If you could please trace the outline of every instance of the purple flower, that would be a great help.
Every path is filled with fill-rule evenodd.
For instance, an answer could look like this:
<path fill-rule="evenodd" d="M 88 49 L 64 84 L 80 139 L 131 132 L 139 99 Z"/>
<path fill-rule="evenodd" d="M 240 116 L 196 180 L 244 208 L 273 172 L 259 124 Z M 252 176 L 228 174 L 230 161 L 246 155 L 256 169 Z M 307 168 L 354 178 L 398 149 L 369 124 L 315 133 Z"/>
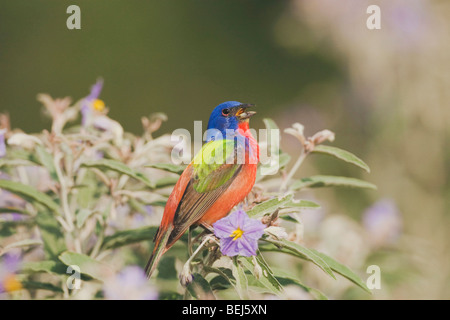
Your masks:
<path fill-rule="evenodd" d="M 401 234 L 402 225 L 402 221 L 400 213 L 393 200 L 387 199 L 382 199 L 364 211 L 362 221 L 364 226 L 372 243 L 377 246 L 389 245 L 395 243 Z"/>
<path fill-rule="evenodd" d="M 2 263 L 2 271 L 4 271 L 8 273 L 12 273 L 16 272 L 19 268 L 21 262 L 20 255 L 11 253 L 7 253 L 3 256 Z"/>
<path fill-rule="evenodd" d="M 6 253 L 0 261 L 0 294 L 4 292 L 10 292 L 22 289 L 21 283 L 18 280 L 15 273 L 17 272 L 20 266 L 21 260 L 20 255 L 10 253 Z"/>
<path fill-rule="evenodd" d="M 121 271 L 118 275 L 105 281 L 103 289 L 105 298 L 111 300 L 155 300 L 158 296 L 157 292 L 149 283 L 145 273 L 139 266 L 128 266 Z"/>
<path fill-rule="evenodd" d="M 90 94 L 85 98 L 85 99 L 89 101 L 93 101 L 99 97 L 103 87 L 103 79 L 99 78 L 97 81 L 91 88 Z"/>
<path fill-rule="evenodd" d="M 104 152 L 99 150 L 96 150 L 94 155 L 93 156 L 94 160 L 99 160 L 104 159 L 105 155 L 104 157 Z"/>
<path fill-rule="evenodd" d="M 145 212 L 148 215 L 153 215 L 154 213 L 154 207 L 151 205 L 146 205 L 144 206 Z"/>
<path fill-rule="evenodd" d="M 92 107 L 93 105 L 97 100 L 99 105 L 103 102 L 102 101 L 98 99 L 103 87 L 103 81 L 102 79 L 98 79 L 97 81 L 91 88 L 90 94 L 85 98 L 83 100 L 81 106 L 82 122 L 82 126 L 86 126 L 89 123 L 92 116 Z"/>
<path fill-rule="evenodd" d="M 6 154 L 6 150 L 5 137 L 6 129 L 0 129 L 0 158 L 4 157 Z"/>
<path fill-rule="evenodd" d="M 215 234 L 220 240 L 221 253 L 228 256 L 234 256 L 239 255 L 248 257 L 251 256 L 256 255 L 256 251 L 258 247 L 258 239 L 264 234 L 265 225 L 259 220 L 249 218 L 243 209 L 238 209 L 226 217 L 219 220 L 213 224 Z"/>
<path fill-rule="evenodd" d="M 403 0 L 389 3 L 386 7 L 385 15 L 387 24 L 392 38 L 396 45 L 400 47 L 408 48 L 412 46 L 424 46 L 423 41 L 433 26 L 433 22 L 431 18 L 430 6 L 426 2 L 419 0 Z"/>
<path fill-rule="evenodd" d="M 0 207 L 5 208 L 11 208 L 11 213 L 10 211 L 8 215 L 6 215 L 6 220 L 10 220 L 9 219 L 14 221 L 23 220 L 25 217 L 17 212 L 15 212 L 14 208 L 22 209 L 26 208 L 25 207 L 26 202 L 21 198 L 14 194 L 4 190 L 0 190 Z M 8 177 L 3 178 L 8 180 L 11 178 L 9 177 Z"/>

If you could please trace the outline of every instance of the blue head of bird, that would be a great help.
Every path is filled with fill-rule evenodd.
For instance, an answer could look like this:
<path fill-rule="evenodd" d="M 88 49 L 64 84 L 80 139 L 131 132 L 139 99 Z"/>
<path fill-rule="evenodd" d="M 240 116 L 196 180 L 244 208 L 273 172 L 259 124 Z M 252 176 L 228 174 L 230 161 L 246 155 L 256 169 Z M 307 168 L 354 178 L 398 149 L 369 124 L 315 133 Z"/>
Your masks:
<path fill-rule="evenodd" d="M 240 128 L 245 130 L 248 129 L 249 118 L 257 112 L 251 111 L 247 109 L 255 105 L 242 103 L 235 101 L 229 101 L 220 104 L 213 110 L 209 118 L 206 142 L 217 139 L 220 134 L 222 139 L 224 139 L 232 132 L 233 132 Z"/>

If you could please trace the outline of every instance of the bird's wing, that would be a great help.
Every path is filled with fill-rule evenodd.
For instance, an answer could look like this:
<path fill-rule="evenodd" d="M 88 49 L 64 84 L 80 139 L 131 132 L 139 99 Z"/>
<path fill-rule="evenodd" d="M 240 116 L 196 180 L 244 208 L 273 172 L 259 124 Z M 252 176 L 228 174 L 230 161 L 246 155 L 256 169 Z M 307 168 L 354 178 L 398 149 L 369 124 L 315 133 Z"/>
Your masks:
<path fill-rule="evenodd" d="M 174 215 L 173 224 L 174 229 L 172 231 L 168 243 L 169 246 L 179 238 L 187 229 L 190 226 L 200 219 L 224 192 L 233 181 L 242 169 L 242 164 L 235 163 L 236 156 L 235 155 L 237 151 L 233 140 L 220 140 L 209 142 L 203 146 L 202 150 L 198 153 L 192 162 L 192 176 L 185 189 Z"/>

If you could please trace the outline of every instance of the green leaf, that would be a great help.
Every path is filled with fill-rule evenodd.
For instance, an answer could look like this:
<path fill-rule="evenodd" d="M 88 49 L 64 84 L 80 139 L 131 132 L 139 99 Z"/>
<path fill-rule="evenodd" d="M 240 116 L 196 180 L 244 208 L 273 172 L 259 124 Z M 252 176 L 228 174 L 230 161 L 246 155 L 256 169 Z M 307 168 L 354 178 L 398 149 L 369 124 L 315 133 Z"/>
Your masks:
<path fill-rule="evenodd" d="M 84 224 L 87 219 L 96 211 L 92 210 L 86 209 L 82 209 L 76 212 L 76 224 L 77 228 L 81 228 Z"/>
<path fill-rule="evenodd" d="M 289 215 L 281 215 L 279 218 L 289 222 L 296 223 L 302 223 L 299 221 L 295 218 Z"/>
<path fill-rule="evenodd" d="M 199 300 L 204 300 L 208 299 L 215 298 L 214 294 L 209 283 L 203 276 L 198 273 L 194 273 L 193 276 L 193 280 L 192 282 L 188 284 L 187 288 L 190 294 L 195 298 Z"/>
<path fill-rule="evenodd" d="M 8 155 L 11 159 L 16 160 L 18 159 L 32 162 L 34 166 L 34 164 L 40 165 L 40 163 L 35 154 L 35 153 L 30 152 L 23 149 L 19 149 L 13 148 L 15 149 L 9 150 Z"/>
<path fill-rule="evenodd" d="M 261 163 L 258 167 L 256 181 L 261 181 L 264 177 L 269 176 L 276 174 L 279 170 L 283 168 L 290 162 L 291 156 L 288 154 L 281 151 L 278 144 L 272 145 L 271 142 L 271 130 L 279 130 L 279 129 L 275 122 L 272 119 L 266 118 L 263 121 L 268 131 L 267 138 L 266 136 L 267 142 L 267 151 L 268 155 L 271 155 L 271 162 L 276 160 L 274 156 L 276 151 L 278 154 L 278 162 L 275 166 L 274 163 L 264 163 L 266 164 Z M 260 174 L 263 169 L 264 171 L 264 175 Z"/>
<path fill-rule="evenodd" d="M 80 208 L 89 208 L 96 204 L 96 199 L 100 198 L 102 192 L 107 193 L 106 188 L 102 191 L 102 186 L 104 189 L 104 185 L 100 184 L 96 178 L 96 174 L 92 171 L 86 170 L 82 183 L 78 188 L 77 193 L 77 203 Z"/>
<path fill-rule="evenodd" d="M 319 300 L 328 300 L 328 299 L 320 290 L 313 288 L 310 287 L 301 282 L 294 276 L 288 273 L 284 270 L 278 269 L 274 269 L 274 275 L 277 279 L 283 286 L 292 285 L 296 285 L 300 287 L 311 295 L 314 299 Z"/>
<path fill-rule="evenodd" d="M 10 250 L 17 248 L 32 246 L 41 245 L 43 244 L 41 240 L 33 239 L 25 239 L 27 240 L 23 240 L 11 243 L 0 249 L 0 256 Z"/>
<path fill-rule="evenodd" d="M 368 165 L 362 160 L 353 154 L 345 150 L 335 147 L 323 145 L 317 145 L 319 146 L 315 146 L 314 150 L 311 152 L 317 153 L 321 153 L 330 155 L 349 163 L 353 164 L 365 170 L 370 173 L 370 169 Z"/>
<path fill-rule="evenodd" d="M 257 173 L 256 181 L 261 181 L 264 177 L 269 176 L 276 174 L 279 170 L 284 168 L 289 162 L 291 158 L 290 154 L 284 153 L 280 153 L 279 155 L 278 162 L 278 166 L 273 166 L 272 163 L 264 164 L 260 164 L 262 165 L 258 166 Z M 260 174 L 262 169 L 264 169 L 265 170 L 264 175 Z"/>
<path fill-rule="evenodd" d="M 45 150 L 42 146 L 38 145 L 35 149 L 39 161 L 48 171 L 50 175 L 53 180 L 58 181 L 58 176 L 56 172 L 56 168 L 55 168 L 53 159 L 52 155 Z"/>
<path fill-rule="evenodd" d="M 289 194 L 282 197 L 278 197 L 267 200 L 255 206 L 251 209 L 247 211 L 247 215 L 252 218 L 262 217 L 266 214 L 268 214 L 272 213 L 276 210 L 284 205 L 285 205 L 291 201 L 293 196 L 292 194 Z"/>
<path fill-rule="evenodd" d="M 258 264 L 262 270 L 262 274 L 260 275 L 255 274 L 255 266 L 252 258 L 248 257 L 240 257 L 240 261 L 245 267 L 248 270 L 252 273 L 255 278 L 257 283 L 265 287 L 270 292 L 281 297 L 283 288 L 279 282 L 274 276 L 272 271 L 265 261 L 260 252 L 259 251 L 256 260 Z"/>
<path fill-rule="evenodd" d="M 269 238 L 262 239 L 273 244 L 280 248 L 289 250 L 287 252 L 292 254 L 301 258 L 312 262 L 333 278 L 336 279 L 330 267 L 322 257 L 312 250 L 304 247 L 299 244 L 284 239 L 278 240 L 271 239 Z"/>
<path fill-rule="evenodd" d="M 247 211 L 247 215 L 252 218 L 256 218 L 264 216 L 265 214 L 269 214 L 280 208 L 294 207 L 299 208 L 317 208 L 321 206 L 311 201 L 305 200 L 297 200 L 293 199 L 293 194 L 289 194 L 282 197 L 278 197 L 267 200 L 255 206 L 251 209 Z"/>
<path fill-rule="evenodd" d="M 23 266 L 22 270 L 25 272 L 30 273 L 38 273 L 43 272 L 51 274 L 62 275 L 66 275 L 67 268 L 68 267 L 59 261 L 49 260 L 45 260 L 47 261 L 30 262 L 26 262 Z"/>
<path fill-rule="evenodd" d="M 156 181 L 155 186 L 156 189 L 163 188 L 170 186 L 174 186 L 177 182 L 179 178 L 177 177 L 165 177 Z"/>
<path fill-rule="evenodd" d="M 25 227 L 30 228 L 34 226 L 37 220 L 33 219 L 29 219 L 13 221 L 9 220 L 7 221 L 3 219 L 0 219 L 0 238 L 3 238 L 11 236 L 17 234 L 17 232 L 16 228 L 24 226 Z"/>
<path fill-rule="evenodd" d="M 328 176 L 319 175 L 310 177 L 307 178 L 303 178 L 294 182 L 291 186 L 290 189 L 294 191 L 299 190 L 305 188 L 311 188 L 324 187 L 335 186 L 354 187 L 363 188 L 376 189 L 376 186 L 368 182 L 354 178 L 343 177 L 337 176 Z"/>
<path fill-rule="evenodd" d="M 62 288 L 52 285 L 54 284 L 39 282 L 35 281 L 23 280 L 25 281 L 21 281 L 21 283 L 24 289 L 31 290 L 46 290 L 58 293 L 63 293 L 63 292 Z"/>
<path fill-rule="evenodd" d="M 160 279 L 168 279 L 166 280 L 176 279 L 178 274 L 175 266 L 176 260 L 177 259 L 173 256 L 163 256 L 157 267 L 158 271 L 157 278 Z"/>
<path fill-rule="evenodd" d="M 112 249 L 123 246 L 143 241 L 148 241 L 152 239 L 155 235 L 158 228 L 153 226 L 146 227 L 135 229 L 119 231 L 112 235 L 105 237 L 102 247 L 104 249 Z"/>
<path fill-rule="evenodd" d="M 20 159 L 0 159 L 0 168 L 5 167 L 25 166 L 35 166 L 36 164 L 28 160 Z"/>
<path fill-rule="evenodd" d="M 219 286 L 222 290 L 228 283 L 232 285 L 240 297 L 247 295 L 247 287 L 243 288 L 243 286 L 248 284 L 245 273 L 237 260 L 237 256 L 232 259 L 227 256 L 222 256 L 221 259 L 228 260 L 223 267 L 216 267 L 204 266 L 203 270 L 209 273 L 217 273 L 219 276 L 211 280 L 211 285 L 215 287 Z M 231 262 L 229 265 L 228 261 Z M 238 279 L 241 277 L 241 280 Z"/>
<path fill-rule="evenodd" d="M 222 289 L 224 285 L 226 286 L 229 284 L 233 286 L 234 287 L 236 282 L 232 274 L 231 269 L 230 269 L 223 267 L 211 267 L 206 265 L 202 268 L 206 273 L 207 274 L 212 273 L 216 273 L 218 276 L 214 278 L 210 281 L 211 286 L 213 287 L 219 285 Z"/>
<path fill-rule="evenodd" d="M 61 230 L 61 226 L 51 213 L 44 211 L 39 211 L 36 217 L 36 222 L 39 227 L 40 234 L 42 239 L 44 243 L 44 249 L 48 258 L 55 258 L 63 251 L 67 250 L 65 242 L 65 236 Z"/>
<path fill-rule="evenodd" d="M 246 299 L 248 299 L 248 281 L 244 271 L 238 260 L 237 256 L 236 255 L 233 259 L 232 274 L 236 281 L 235 286 L 235 288 L 241 300 Z"/>
<path fill-rule="evenodd" d="M 52 210 L 53 212 L 58 213 L 59 211 L 59 206 L 49 196 L 44 193 L 38 191 L 34 188 L 28 185 L 8 180 L 0 180 L 0 188 L 7 190 L 23 198 L 28 201 L 32 202 L 36 202 L 41 204 Z"/>
<path fill-rule="evenodd" d="M 307 208 L 320 208 L 320 205 L 312 201 L 308 200 L 302 200 L 290 199 L 292 200 L 288 201 L 284 207 L 288 207 Z"/>
<path fill-rule="evenodd" d="M 86 255 L 69 251 L 66 251 L 59 256 L 59 260 L 68 266 L 74 265 L 80 268 L 80 272 L 93 278 L 101 281 L 105 280 L 108 276 L 112 276 L 114 273 L 112 269 L 106 264 L 93 259 Z"/>
<path fill-rule="evenodd" d="M 166 206 L 167 200 L 159 200 L 161 201 L 157 201 L 150 203 L 149 204 L 149 205 L 157 207 L 161 207 L 164 208 Z"/>
<path fill-rule="evenodd" d="M 158 164 L 153 164 L 145 165 L 145 167 L 147 167 L 159 169 L 169 172 L 173 173 L 180 174 L 183 172 L 186 167 L 185 165 L 178 165 L 167 163 L 162 163 Z"/>
<path fill-rule="evenodd" d="M 279 156 L 279 168 L 281 169 L 285 167 L 290 161 L 291 160 L 291 156 L 289 154 L 282 152 Z"/>
<path fill-rule="evenodd" d="M 264 118 L 263 121 L 265 125 L 266 129 L 270 130 L 271 129 L 279 129 L 279 128 L 274 121 L 270 118 Z"/>
<path fill-rule="evenodd" d="M 324 254 L 313 249 L 310 250 L 319 256 L 330 266 L 332 270 L 346 278 L 357 285 L 364 290 L 369 293 L 371 293 L 371 292 L 366 285 L 361 279 L 361 278 L 346 266 L 338 262 L 332 258 Z"/>
<path fill-rule="evenodd" d="M 5 208 L 0 208 L 0 214 L 12 214 L 10 213 L 25 215 L 31 215 L 29 212 L 21 208 L 9 207 L 3 207 Z"/>
<path fill-rule="evenodd" d="M 102 159 L 100 160 L 87 162 L 80 165 L 83 167 L 92 167 L 100 169 L 106 169 L 114 171 L 119 173 L 124 174 L 137 180 L 143 183 L 149 187 L 154 189 L 154 185 L 144 174 L 132 169 L 123 163 L 115 160 L 107 159 Z"/>
<path fill-rule="evenodd" d="M 169 301 L 178 300 L 183 300 L 184 298 L 184 296 L 179 293 L 172 291 L 160 291 L 159 293 L 158 300 L 171 300 Z"/>

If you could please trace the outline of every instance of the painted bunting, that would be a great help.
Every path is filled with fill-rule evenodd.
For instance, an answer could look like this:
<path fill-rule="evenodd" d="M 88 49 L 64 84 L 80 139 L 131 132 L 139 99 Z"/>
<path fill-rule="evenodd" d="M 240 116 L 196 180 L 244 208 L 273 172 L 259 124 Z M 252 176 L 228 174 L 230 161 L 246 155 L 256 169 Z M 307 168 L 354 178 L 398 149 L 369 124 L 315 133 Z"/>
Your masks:
<path fill-rule="evenodd" d="M 167 201 L 160 226 L 154 239 L 155 245 L 151 256 L 146 267 L 147 276 L 150 277 L 157 265 L 161 257 L 191 226 L 202 226 L 211 230 L 213 223 L 227 215 L 233 207 L 242 201 L 252 189 L 255 181 L 259 156 L 259 146 L 249 130 L 249 118 L 257 112 L 247 110 L 254 105 L 232 101 L 219 104 L 212 112 L 209 119 L 206 140 L 202 148 L 186 168 L 180 177 Z"/>

